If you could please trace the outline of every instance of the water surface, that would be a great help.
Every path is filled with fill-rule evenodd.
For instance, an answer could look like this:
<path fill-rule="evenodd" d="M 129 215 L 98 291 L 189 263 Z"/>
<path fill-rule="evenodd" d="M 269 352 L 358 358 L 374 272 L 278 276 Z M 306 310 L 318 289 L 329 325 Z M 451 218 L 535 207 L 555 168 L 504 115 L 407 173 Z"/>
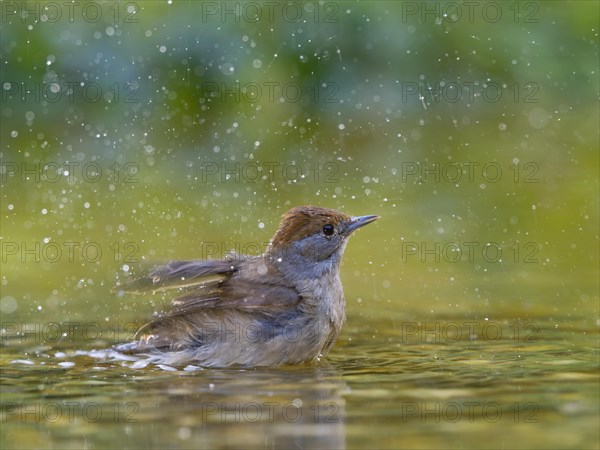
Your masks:
<path fill-rule="evenodd" d="M 378 320 L 363 321 L 351 316 L 350 325 L 330 356 L 315 366 L 247 369 L 204 369 L 191 366 L 180 368 L 149 366 L 133 369 L 134 362 L 115 358 L 97 349 L 106 348 L 104 340 L 69 342 L 53 346 L 33 346 L 17 342 L 32 340 L 33 335 L 11 339 L 2 354 L 3 447 L 38 448 L 200 448 L 560 448 L 597 448 L 598 348 L 598 324 L 587 318 L 579 318 L 563 329 L 549 318 L 540 317 L 524 325 L 512 317 L 485 323 L 472 320 L 466 324 L 454 317 L 425 322 Z"/>

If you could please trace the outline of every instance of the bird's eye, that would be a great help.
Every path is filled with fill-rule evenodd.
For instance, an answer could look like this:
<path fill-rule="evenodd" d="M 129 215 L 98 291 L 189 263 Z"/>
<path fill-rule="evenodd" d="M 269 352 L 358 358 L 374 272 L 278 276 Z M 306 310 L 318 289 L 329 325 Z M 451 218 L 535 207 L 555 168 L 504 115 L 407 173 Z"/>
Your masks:
<path fill-rule="evenodd" d="M 334 226 L 330 224 L 327 224 L 323 226 L 322 230 L 324 235 L 327 236 L 331 236 L 334 234 L 335 230 Z"/>

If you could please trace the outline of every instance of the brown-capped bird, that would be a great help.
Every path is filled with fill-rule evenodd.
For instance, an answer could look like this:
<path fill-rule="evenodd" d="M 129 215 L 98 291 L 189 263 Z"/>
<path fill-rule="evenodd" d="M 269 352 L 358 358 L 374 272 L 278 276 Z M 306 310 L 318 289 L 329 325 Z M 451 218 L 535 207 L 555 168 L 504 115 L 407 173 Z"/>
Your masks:
<path fill-rule="evenodd" d="M 339 334 L 345 319 L 345 300 L 339 274 L 340 261 L 349 238 L 355 230 L 378 219 L 375 215 L 352 217 L 335 210 L 313 206 L 298 206 L 284 214 L 279 227 L 263 255 L 255 256 L 229 255 L 223 260 L 174 261 L 157 268 L 146 277 L 115 288 L 125 292 L 156 291 L 175 288 L 185 289 L 185 293 L 173 300 L 171 310 L 141 328 L 139 340 L 115 347 L 116 351 L 144 355 L 151 362 L 171 365 L 194 364 L 205 366 L 223 367 L 232 365 L 257 366 L 309 363 L 327 354 Z"/>

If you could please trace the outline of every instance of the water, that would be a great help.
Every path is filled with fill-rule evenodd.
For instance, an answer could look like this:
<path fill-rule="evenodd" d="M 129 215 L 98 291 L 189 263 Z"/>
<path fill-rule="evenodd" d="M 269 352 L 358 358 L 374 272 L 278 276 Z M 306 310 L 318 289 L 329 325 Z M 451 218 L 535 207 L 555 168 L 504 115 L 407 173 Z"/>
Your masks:
<path fill-rule="evenodd" d="M 446 318 L 422 323 L 386 319 L 363 321 L 350 315 L 348 330 L 329 357 L 314 366 L 248 369 L 217 369 L 156 367 L 131 368 L 135 363 L 98 350 L 106 347 L 106 342 L 82 340 L 51 346 L 27 346 L 18 342 L 32 340 L 33 335 L 13 337 L 2 352 L 2 447 L 35 448 L 405 448 L 598 448 L 598 324 L 588 318 L 573 319 L 568 326 L 558 326 L 554 320 L 541 317 L 522 323 L 512 318 L 481 322 Z"/>

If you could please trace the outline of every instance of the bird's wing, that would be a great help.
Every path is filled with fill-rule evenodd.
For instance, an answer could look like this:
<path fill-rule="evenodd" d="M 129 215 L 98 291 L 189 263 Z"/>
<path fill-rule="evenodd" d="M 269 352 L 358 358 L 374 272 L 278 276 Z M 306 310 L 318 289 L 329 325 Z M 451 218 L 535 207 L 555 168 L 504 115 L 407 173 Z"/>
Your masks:
<path fill-rule="evenodd" d="M 297 305 L 300 300 L 300 294 L 294 289 L 286 286 L 270 284 L 260 281 L 253 281 L 237 277 L 233 277 L 214 284 L 202 286 L 174 299 L 172 303 L 172 314 L 184 314 L 199 309 L 210 309 L 215 310 L 234 309 L 247 312 L 258 311 L 266 313 L 284 311 Z"/>
<path fill-rule="evenodd" d="M 238 264 L 234 261 L 208 260 L 191 260 L 187 261 L 172 261 L 165 265 L 156 268 L 147 276 L 116 286 L 114 290 L 138 294 L 150 291 L 155 292 L 169 289 L 190 287 L 194 285 L 211 284 L 220 282 L 230 277 L 237 269 Z"/>
<path fill-rule="evenodd" d="M 273 317 L 294 309 L 301 300 L 299 293 L 293 288 L 250 281 L 238 278 L 231 278 L 222 282 L 213 284 L 203 285 L 173 300 L 171 309 L 145 325 L 138 331 L 137 336 L 141 338 L 142 345 L 136 352 L 148 345 L 161 348 L 172 348 L 191 341 L 198 339 L 199 330 L 221 323 L 228 313 L 254 314 L 265 317 Z"/>
<path fill-rule="evenodd" d="M 220 320 L 230 311 L 267 316 L 273 316 L 293 310 L 301 300 L 300 294 L 293 288 L 285 286 L 265 283 L 264 280 L 250 280 L 241 276 L 244 258 L 239 257 L 235 260 L 229 258 L 224 261 L 217 260 L 205 261 L 200 260 L 184 261 L 174 261 L 156 268 L 147 276 L 116 287 L 116 290 L 135 293 L 153 292 L 176 288 L 183 289 L 185 293 L 172 301 L 170 309 L 139 329 L 137 336 L 152 338 L 152 346 L 170 345 L 181 340 L 185 336 L 193 336 L 193 330 L 198 328 L 206 321 Z"/>

